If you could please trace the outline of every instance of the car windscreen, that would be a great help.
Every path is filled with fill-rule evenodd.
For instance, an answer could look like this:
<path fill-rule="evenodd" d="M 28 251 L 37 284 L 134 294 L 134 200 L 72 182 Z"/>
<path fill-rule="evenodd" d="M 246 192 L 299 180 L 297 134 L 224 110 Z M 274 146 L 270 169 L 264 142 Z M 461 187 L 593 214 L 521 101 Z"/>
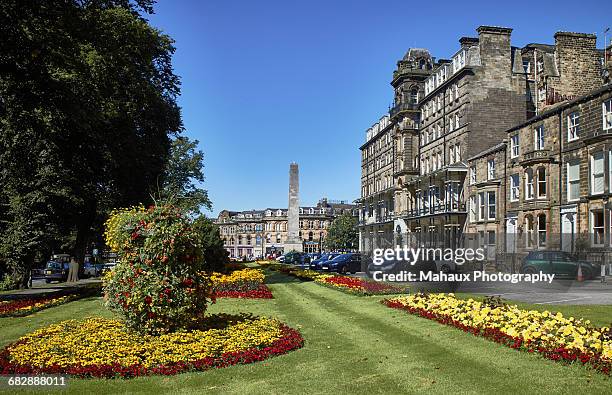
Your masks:
<path fill-rule="evenodd" d="M 53 261 L 49 261 L 51 262 L 47 262 L 46 268 L 49 269 L 62 269 L 61 263 Z"/>
<path fill-rule="evenodd" d="M 344 261 L 350 259 L 351 255 L 347 254 L 343 254 L 345 255 L 340 255 L 332 259 L 332 260 L 336 262 L 340 261 Z"/>

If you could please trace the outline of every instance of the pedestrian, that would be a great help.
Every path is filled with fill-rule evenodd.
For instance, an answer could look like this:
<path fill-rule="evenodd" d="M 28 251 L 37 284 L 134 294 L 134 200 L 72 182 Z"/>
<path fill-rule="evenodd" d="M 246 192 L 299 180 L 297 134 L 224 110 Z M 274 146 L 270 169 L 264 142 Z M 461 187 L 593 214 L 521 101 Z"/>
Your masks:
<path fill-rule="evenodd" d="M 69 270 L 67 282 L 77 282 L 78 280 L 78 270 L 79 266 L 75 258 L 71 256 L 69 264 Z"/>

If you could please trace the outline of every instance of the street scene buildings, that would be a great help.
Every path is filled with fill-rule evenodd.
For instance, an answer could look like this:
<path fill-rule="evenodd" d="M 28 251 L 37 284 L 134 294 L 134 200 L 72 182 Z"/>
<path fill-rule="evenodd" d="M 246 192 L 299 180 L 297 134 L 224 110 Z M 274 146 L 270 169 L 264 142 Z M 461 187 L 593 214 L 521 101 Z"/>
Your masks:
<path fill-rule="evenodd" d="M 511 28 L 479 26 L 476 37 L 461 37 L 457 51 L 448 59 L 436 59 L 425 49 L 410 49 L 398 65 L 391 82 L 395 92 L 395 106 L 366 132 L 366 143 L 360 147 L 362 159 L 361 195 L 358 200 L 360 219 L 360 249 L 369 254 L 373 249 L 416 244 L 448 246 L 470 243 L 486 247 L 489 262 L 503 265 L 532 249 L 549 248 L 598 252 L 611 250 L 612 216 L 608 202 L 612 163 L 608 139 L 612 133 L 609 78 L 610 54 L 596 48 L 596 35 L 558 31 L 554 37 L 554 44 L 529 44 L 522 48 L 511 46 Z"/>
<path fill-rule="evenodd" d="M 288 213 L 286 208 L 268 208 L 260 210 L 239 211 L 241 212 L 224 210 L 219 213 L 216 223 L 219 226 L 224 245 L 231 258 L 256 257 L 276 253 L 289 252 L 285 247 L 288 236 Z M 317 252 L 322 251 L 328 228 L 335 218 L 345 213 L 357 216 L 356 206 L 346 201 L 336 201 L 323 198 L 314 206 L 305 206 L 299 207 L 299 237 L 301 241 L 303 252 Z"/>

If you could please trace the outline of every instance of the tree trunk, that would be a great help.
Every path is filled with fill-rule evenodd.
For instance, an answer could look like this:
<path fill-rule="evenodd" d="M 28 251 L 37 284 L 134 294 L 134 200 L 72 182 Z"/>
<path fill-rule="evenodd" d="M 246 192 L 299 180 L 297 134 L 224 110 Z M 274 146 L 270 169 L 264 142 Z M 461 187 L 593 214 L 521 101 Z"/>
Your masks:
<path fill-rule="evenodd" d="M 76 269 L 76 281 L 82 273 L 84 262 L 85 251 L 90 237 L 90 229 L 95 219 L 97 207 L 97 203 L 94 199 L 87 202 L 86 207 L 83 213 L 80 217 L 80 221 L 77 225 L 77 233 L 72 254 L 75 258 L 78 265 Z"/>

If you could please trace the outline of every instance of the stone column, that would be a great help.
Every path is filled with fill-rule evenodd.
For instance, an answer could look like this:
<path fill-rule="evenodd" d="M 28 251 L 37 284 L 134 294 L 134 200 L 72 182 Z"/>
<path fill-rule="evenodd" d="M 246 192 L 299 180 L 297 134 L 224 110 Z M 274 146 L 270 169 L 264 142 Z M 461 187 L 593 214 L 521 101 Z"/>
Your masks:
<path fill-rule="evenodd" d="M 289 180 L 289 197 L 287 223 L 287 238 L 284 247 L 284 253 L 294 250 L 302 253 L 302 241 L 299 236 L 299 171 L 297 163 L 290 163 Z"/>

